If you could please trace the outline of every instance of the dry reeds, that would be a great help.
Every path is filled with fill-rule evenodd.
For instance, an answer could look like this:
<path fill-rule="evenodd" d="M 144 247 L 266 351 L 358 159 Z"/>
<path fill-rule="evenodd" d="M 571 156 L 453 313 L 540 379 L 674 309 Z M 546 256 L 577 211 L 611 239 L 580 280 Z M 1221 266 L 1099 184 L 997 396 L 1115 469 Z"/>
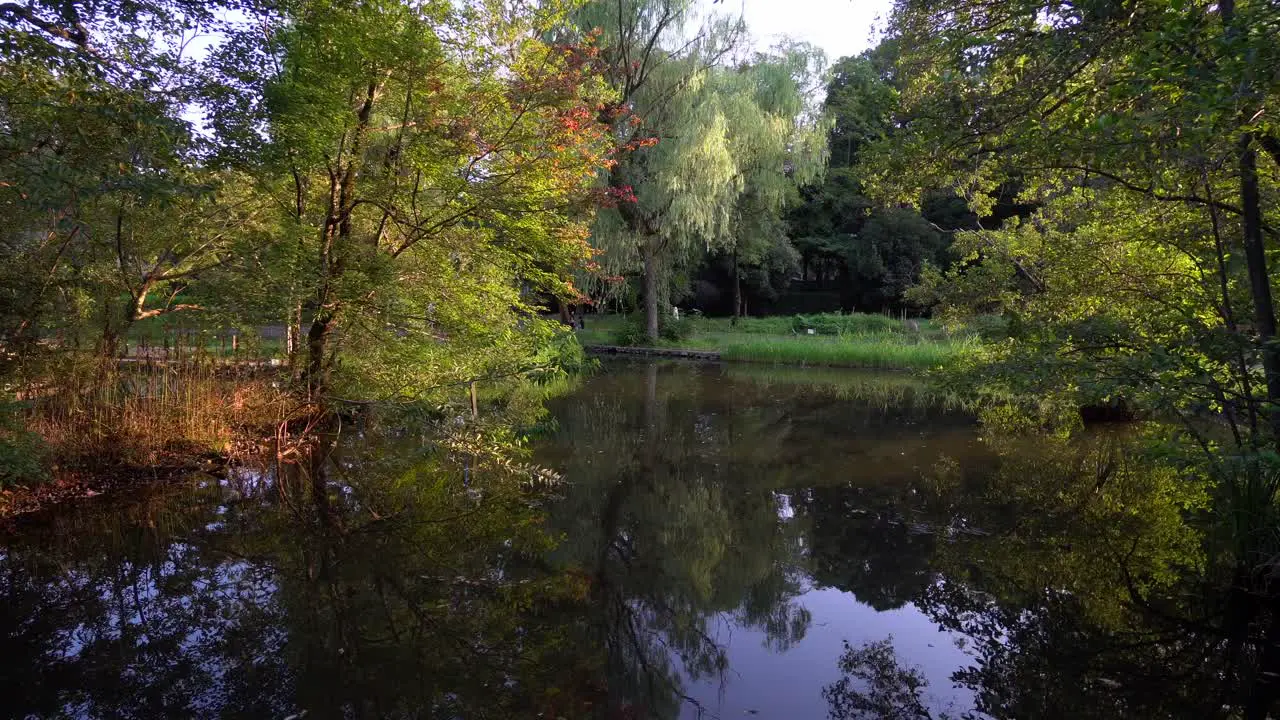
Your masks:
<path fill-rule="evenodd" d="M 234 366 L 193 355 L 180 362 L 119 362 L 113 359 L 68 359 L 53 365 L 39 382 L 28 383 L 27 428 L 41 436 L 49 447 L 52 460 L 62 464 L 77 463 L 147 465 L 170 464 L 184 456 L 230 453 L 235 441 L 251 430 L 273 426 L 290 402 L 264 366 Z"/>

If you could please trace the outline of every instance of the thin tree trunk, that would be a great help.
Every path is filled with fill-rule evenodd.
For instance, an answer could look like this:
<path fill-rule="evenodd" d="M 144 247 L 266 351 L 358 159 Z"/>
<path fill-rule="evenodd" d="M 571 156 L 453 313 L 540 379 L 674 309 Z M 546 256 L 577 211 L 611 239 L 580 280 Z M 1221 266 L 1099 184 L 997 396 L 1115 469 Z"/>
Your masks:
<path fill-rule="evenodd" d="M 643 248 L 644 260 L 644 273 L 643 290 L 646 320 L 646 336 L 650 342 L 656 342 L 659 334 L 658 268 L 654 250 L 650 242 L 646 241 Z"/>
<path fill-rule="evenodd" d="M 326 357 L 335 314 L 331 310 L 325 309 L 317 313 L 308 331 L 308 351 L 307 384 L 308 397 L 313 401 L 321 399 L 328 388 L 329 380 L 329 367 Z"/>
<path fill-rule="evenodd" d="M 738 251 L 735 246 L 732 259 L 732 271 L 733 299 L 734 311 L 732 323 L 735 327 L 742 314 L 742 300 L 741 283 Z"/>
<path fill-rule="evenodd" d="M 286 341 L 287 363 L 291 371 L 296 369 L 301 352 L 302 338 L 302 303 L 297 303 L 289 312 L 286 324 Z"/>
<path fill-rule="evenodd" d="M 130 310 L 126 307 L 125 311 L 118 314 L 112 303 L 109 299 L 103 302 L 103 317 L 102 332 L 99 342 L 99 353 L 102 359 L 108 361 L 117 357 L 118 351 L 119 338 L 122 332 L 116 325 L 117 316 L 122 322 L 128 315 Z"/>

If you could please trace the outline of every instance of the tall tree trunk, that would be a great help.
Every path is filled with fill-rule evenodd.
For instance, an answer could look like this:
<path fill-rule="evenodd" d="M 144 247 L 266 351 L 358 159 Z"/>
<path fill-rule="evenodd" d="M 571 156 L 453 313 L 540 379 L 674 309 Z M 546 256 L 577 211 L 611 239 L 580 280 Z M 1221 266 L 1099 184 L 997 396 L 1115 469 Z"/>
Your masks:
<path fill-rule="evenodd" d="M 656 254 L 650 240 L 646 239 L 643 247 L 644 273 L 643 290 L 646 320 L 646 336 L 650 342 L 656 342 L 659 334 L 659 320 L 658 271 Z"/>
<path fill-rule="evenodd" d="M 319 265 L 323 273 L 322 285 L 317 298 L 317 309 L 308 333 L 308 364 L 306 374 L 308 396 L 313 401 L 320 400 L 328 388 L 330 373 L 328 358 L 330 337 L 335 325 L 340 304 L 333 296 L 333 291 L 344 274 L 344 261 L 352 243 L 352 214 L 356 204 L 355 193 L 364 141 L 369 129 L 372 110 L 382 88 L 377 80 L 368 83 L 363 101 L 357 112 L 357 122 L 351 133 L 350 145 L 345 163 L 334 167 L 341 172 L 330 171 L 329 197 L 320 246 Z"/>
<path fill-rule="evenodd" d="M 1280 400 L 1280 347 L 1275 346 L 1276 318 L 1269 278 L 1263 235 L 1255 139 L 1251 131 L 1245 130 L 1236 144 L 1240 179 L 1243 243 L 1254 311 L 1254 323 L 1261 349 L 1262 362 L 1266 383 L 1266 402 L 1273 443 L 1280 444 L 1280 408 L 1276 407 Z M 1236 17 L 1236 0 L 1220 0 L 1218 7 L 1226 41 L 1233 43 L 1248 35 L 1246 28 L 1242 28 Z M 1246 98 L 1254 97 L 1255 93 L 1251 77 L 1247 74 L 1236 91 Z M 1253 120 L 1242 113 L 1240 120 L 1243 128 Z"/>
<path fill-rule="evenodd" d="M 1280 443 L 1280 409 L 1274 406 L 1280 401 L 1280 348 L 1275 345 L 1276 318 L 1270 284 L 1263 238 L 1256 150 L 1254 149 L 1252 136 L 1246 132 L 1239 142 L 1240 193 L 1242 209 L 1243 242 L 1254 310 L 1254 324 L 1262 350 L 1262 362 L 1267 386 L 1266 399 L 1271 411 L 1265 414 L 1270 419 L 1273 441 Z"/>

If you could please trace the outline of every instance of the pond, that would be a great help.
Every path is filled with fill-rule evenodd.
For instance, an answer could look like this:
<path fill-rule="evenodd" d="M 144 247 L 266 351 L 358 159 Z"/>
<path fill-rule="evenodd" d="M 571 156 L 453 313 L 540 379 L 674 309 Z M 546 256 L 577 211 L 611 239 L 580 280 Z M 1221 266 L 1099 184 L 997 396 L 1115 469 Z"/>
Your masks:
<path fill-rule="evenodd" d="M 689 363 L 610 362 L 568 395 L 554 399 L 532 437 L 501 442 L 460 431 L 445 443 L 418 430 L 349 427 L 298 458 L 154 489 L 141 497 L 87 502 L 21 524 L 0 538 L 0 713 L 6 717 L 874 718 L 1229 717 L 1244 700 L 1245 678 L 1269 667 L 1252 645 L 1209 630 L 1218 598 L 1201 576 L 1200 536 L 1183 521 L 1202 496 L 1134 449 L 1134 429 L 1096 430 L 1074 436 L 1000 435 L 946 396 L 929 393 L 907 376 Z"/>

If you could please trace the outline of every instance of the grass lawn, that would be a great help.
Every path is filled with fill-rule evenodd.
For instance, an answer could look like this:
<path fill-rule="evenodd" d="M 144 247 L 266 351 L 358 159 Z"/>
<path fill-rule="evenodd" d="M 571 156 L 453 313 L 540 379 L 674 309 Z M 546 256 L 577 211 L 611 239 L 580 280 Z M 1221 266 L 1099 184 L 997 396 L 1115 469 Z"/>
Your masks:
<path fill-rule="evenodd" d="M 770 362 L 803 365 L 889 369 L 926 369 L 939 366 L 975 348 L 979 342 L 975 336 L 950 334 L 929 320 L 904 321 L 881 315 L 855 314 L 847 315 L 826 314 L 822 315 L 744 318 L 734 327 L 729 318 L 694 318 L 695 332 L 689 337 L 679 341 L 659 340 L 657 347 L 719 351 L 723 360 Z M 577 332 L 582 345 L 618 345 L 617 334 L 625 322 L 624 316 L 588 316 L 586 329 Z"/>

